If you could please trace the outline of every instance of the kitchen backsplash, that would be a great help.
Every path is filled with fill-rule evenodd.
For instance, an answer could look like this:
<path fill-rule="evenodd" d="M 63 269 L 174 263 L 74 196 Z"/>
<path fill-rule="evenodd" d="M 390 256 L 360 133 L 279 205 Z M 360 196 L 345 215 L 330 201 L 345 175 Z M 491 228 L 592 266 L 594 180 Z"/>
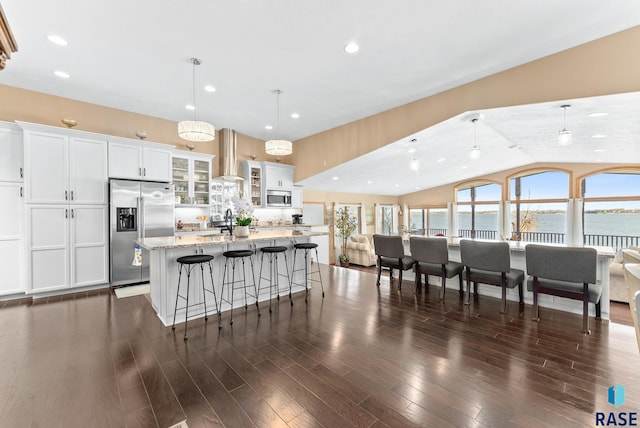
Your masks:
<path fill-rule="evenodd" d="M 292 223 L 292 214 L 302 214 L 302 209 L 286 208 L 258 208 L 254 210 L 253 216 L 258 220 L 258 225 L 272 225 L 288 224 Z M 205 215 L 209 216 L 209 207 L 176 207 L 175 212 L 175 221 L 181 221 L 184 223 L 192 223 L 199 222 L 198 216 Z"/>

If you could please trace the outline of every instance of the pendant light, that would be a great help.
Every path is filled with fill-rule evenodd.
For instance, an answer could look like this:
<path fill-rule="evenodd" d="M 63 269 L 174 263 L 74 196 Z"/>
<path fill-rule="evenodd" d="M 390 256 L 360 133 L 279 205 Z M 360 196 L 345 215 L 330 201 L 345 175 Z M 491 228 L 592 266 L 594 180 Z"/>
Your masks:
<path fill-rule="evenodd" d="M 476 161 L 480 156 L 480 149 L 477 143 L 477 123 L 480 118 L 480 114 L 472 114 L 467 118 L 472 122 L 474 126 L 474 145 L 470 148 L 469 153 L 469 158 Z"/>
<path fill-rule="evenodd" d="M 289 155 L 292 153 L 292 142 L 288 140 L 280 139 L 273 139 L 265 142 L 265 150 L 267 154 L 276 156 Z M 283 91 L 279 89 L 275 89 L 273 92 L 276 96 L 276 129 L 279 133 L 279 97 Z"/>
<path fill-rule="evenodd" d="M 572 141 L 572 132 L 566 129 L 566 110 L 572 106 L 570 104 L 566 104 L 561 106 L 563 110 L 563 114 L 564 120 L 563 125 L 563 129 L 559 131 L 558 136 L 558 145 L 564 147 L 571 145 Z"/>
<path fill-rule="evenodd" d="M 178 136 L 189 141 L 206 142 L 215 140 L 215 127 L 210 123 L 203 121 L 197 121 L 196 116 L 195 90 L 196 86 L 196 66 L 200 65 L 201 61 L 196 58 L 190 58 L 193 65 L 192 105 L 194 113 L 194 119 L 178 122 Z"/>

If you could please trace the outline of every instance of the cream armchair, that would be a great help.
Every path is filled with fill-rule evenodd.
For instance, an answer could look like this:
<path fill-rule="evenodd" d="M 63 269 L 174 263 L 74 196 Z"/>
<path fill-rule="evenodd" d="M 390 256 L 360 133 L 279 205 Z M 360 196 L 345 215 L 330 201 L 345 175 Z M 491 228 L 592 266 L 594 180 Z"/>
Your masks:
<path fill-rule="evenodd" d="M 350 264 L 355 264 L 368 267 L 376 265 L 377 256 L 376 256 L 371 237 L 363 234 L 351 236 L 346 245 L 347 254 Z"/>
<path fill-rule="evenodd" d="M 640 252 L 635 249 L 638 247 L 631 247 L 630 249 L 620 250 L 613 261 L 610 266 L 610 300 L 621 302 L 629 302 L 627 290 L 627 286 L 625 281 L 624 264 L 629 263 L 640 263 Z"/>

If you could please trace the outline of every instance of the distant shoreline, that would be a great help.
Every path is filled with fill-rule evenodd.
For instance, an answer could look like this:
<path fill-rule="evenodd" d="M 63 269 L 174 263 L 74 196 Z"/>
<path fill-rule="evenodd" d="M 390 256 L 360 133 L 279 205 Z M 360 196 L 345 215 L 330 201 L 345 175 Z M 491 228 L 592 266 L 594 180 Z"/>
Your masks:
<path fill-rule="evenodd" d="M 608 209 L 586 210 L 584 214 L 640 214 L 640 209 L 624 209 L 620 208 L 618 209 Z M 535 214 L 564 214 L 567 212 L 564 210 L 527 210 L 525 209 L 521 211 L 528 212 Z M 492 211 L 478 211 L 477 214 L 496 214 L 499 212 L 494 210 Z M 469 215 L 472 213 L 463 211 L 457 214 L 464 215 Z"/>

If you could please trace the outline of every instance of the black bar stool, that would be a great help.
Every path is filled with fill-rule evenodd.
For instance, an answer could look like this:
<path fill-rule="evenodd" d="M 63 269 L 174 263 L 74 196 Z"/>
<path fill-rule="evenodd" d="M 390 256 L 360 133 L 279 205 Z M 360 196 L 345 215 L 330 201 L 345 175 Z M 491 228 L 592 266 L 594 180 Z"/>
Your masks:
<path fill-rule="evenodd" d="M 255 280 L 255 273 L 253 259 L 254 252 L 250 250 L 231 250 L 223 253 L 225 260 L 225 266 L 223 276 L 223 280 L 221 292 L 221 307 L 223 301 L 229 303 L 231 307 L 230 312 L 230 324 L 233 324 L 233 308 L 234 294 L 236 289 L 240 290 L 244 290 L 244 295 L 245 309 L 248 308 L 247 300 L 247 296 L 255 298 L 255 303 L 259 316 L 260 312 L 258 302 L 258 295 Z M 247 286 L 245 266 L 245 259 L 248 258 L 251 268 L 251 275 L 253 282 L 253 294 L 247 292 Z M 240 261 L 243 263 L 241 268 L 243 276 L 241 280 L 235 280 L 236 264 Z M 231 264 L 231 281 L 227 281 L 227 272 L 229 264 Z M 229 287 L 227 293 L 229 296 L 225 300 L 224 293 L 225 285 Z M 243 284 L 238 287 L 237 284 Z"/>
<path fill-rule="evenodd" d="M 280 275 L 284 278 L 285 274 L 280 274 L 278 268 L 278 254 L 284 254 L 286 275 L 289 288 L 289 293 L 291 304 L 293 306 L 293 301 L 291 298 L 291 281 L 288 270 L 287 251 L 287 247 L 283 246 L 269 246 L 261 248 L 261 261 L 259 283 L 262 284 L 262 280 L 269 280 L 269 312 L 272 312 L 271 305 L 273 290 L 275 287 L 278 301 L 280 297 L 280 290 L 279 279 Z M 263 277 L 262 274 L 265 254 L 267 255 L 269 263 L 269 277 Z"/>
<path fill-rule="evenodd" d="M 322 280 L 318 263 L 318 254 L 317 250 L 318 244 L 309 242 L 310 243 L 294 243 L 294 251 L 292 272 L 292 286 L 297 283 L 293 283 L 293 278 L 295 278 L 295 272 L 300 271 L 304 271 L 305 278 L 304 283 L 298 285 L 304 285 L 305 289 L 305 302 L 307 301 L 308 289 L 308 282 L 319 282 L 322 290 L 322 298 L 325 295 Z M 304 252 L 304 268 L 295 269 L 296 256 L 299 249 Z M 310 258 L 313 264 L 313 259 L 310 253 L 311 249 L 315 251 L 315 258 L 316 270 L 311 269 L 310 272 L 308 267 Z M 319 279 L 313 279 L 313 273 L 317 273 Z"/>
<path fill-rule="evenodd" d="M 213 295 L 220 326 L 221 321 L 214 284 L 211 262 L 214 258 L 212 255 L 199 254 L 180 257 L 176 260 L 179 265 L 179 276 L 178 285 L 176 293 L 176 300 L 173 319 L 172 330 L 175 330 L 175 325 L 179 298 L 185 299 L 185 305 L 179 309 L 185 309 L 185 329 L 184 340 L 187 341 L 187 324 L 189 308 L 195 306 L 204 305 L 205 322 L 208 318 L 206 300 L 206 293 L 212 293 Z M 190 278 L 192 270 L 200 265 L 201 272 L 203 295 L 203 302 L 189 305 L 189 298 Z M 206 263 L 209 267 L 212 290 L 205 289 L 204 272 L 203 265 Z M 187 281 L 186 294 L 182 295 L 180 293 L 181 276 L 184 268 L 187 276 Z M 199 315 L 200 313 L 191 315 Z"/>

